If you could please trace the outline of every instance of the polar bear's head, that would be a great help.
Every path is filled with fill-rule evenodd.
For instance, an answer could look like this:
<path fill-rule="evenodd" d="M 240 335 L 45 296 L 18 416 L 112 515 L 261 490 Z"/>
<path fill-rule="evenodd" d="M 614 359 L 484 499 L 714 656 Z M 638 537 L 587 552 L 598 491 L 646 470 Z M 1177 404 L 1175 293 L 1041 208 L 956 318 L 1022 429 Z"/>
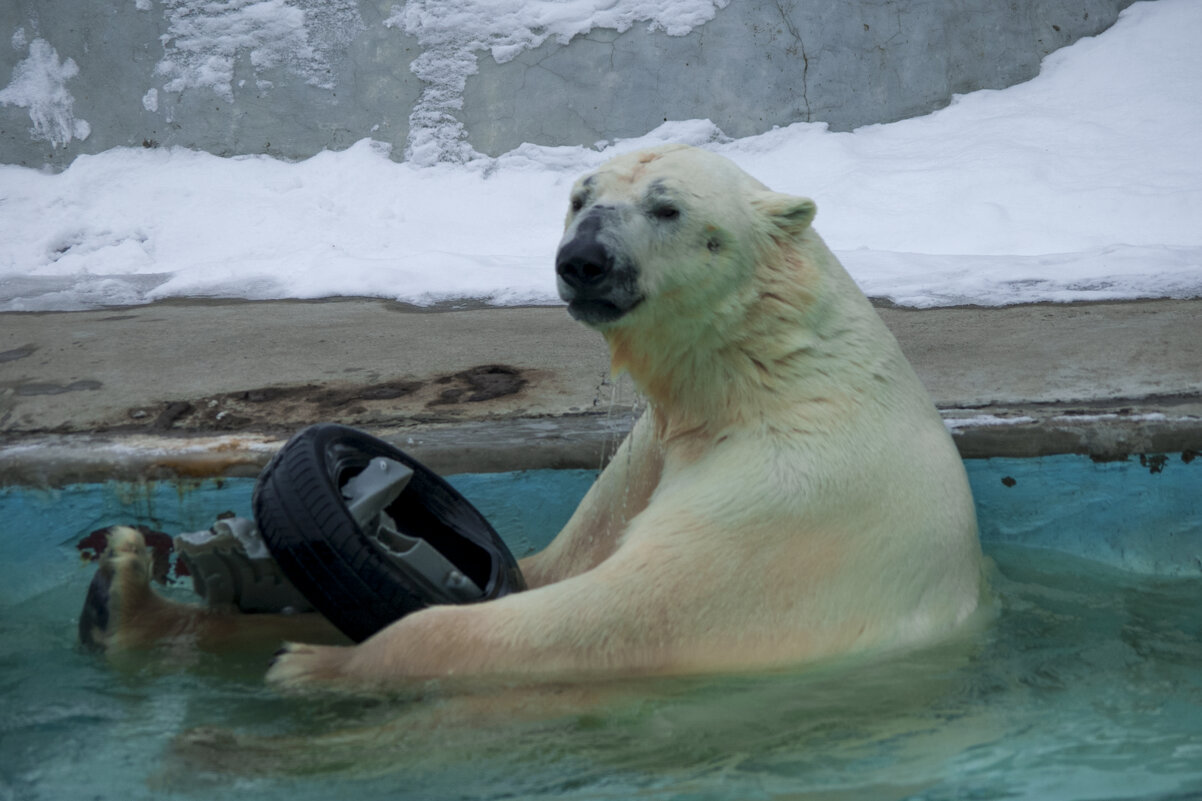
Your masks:
<path fill-rule="evenodd" d="M 730 409 L 745 410 L 754 405 L 748 397 L 784 396 L 784 389 L 813 371 L 815 353 L 829 354 L 855 337 L 864 342 L 879 336 L 871 306 L 811 227 L 816 205 L 810 199 L 773 192 L 722 156 L 695 148 L 671 145 L 619 156 L 575 182 L 556 265 L 559 292 L 573 317 L 601 331 L 610 345 L 613 372 L 628 371 L 639 387 L 658 407 L 678 410 L 681 417 L 716 419 Z"/>
<path fill-rule="evenodd" d="M 726 159 L 707 151 L 681 145 L 670 145 L 619 156 L 577 181 L 572 190 L 564 235 L 559 247 L 556 264 L 559 293 L 575 319 L 603 330 L 623 323 L 635 314 L 668 315 L 675 321 L 701 314 L 713 324 L 715 313 L 746 295 L 757 264 L 765 260 L 764 248 L 769 243 L 796 236 L 808 227 L 816 210 L 812 200 L 774 193 Z"/>

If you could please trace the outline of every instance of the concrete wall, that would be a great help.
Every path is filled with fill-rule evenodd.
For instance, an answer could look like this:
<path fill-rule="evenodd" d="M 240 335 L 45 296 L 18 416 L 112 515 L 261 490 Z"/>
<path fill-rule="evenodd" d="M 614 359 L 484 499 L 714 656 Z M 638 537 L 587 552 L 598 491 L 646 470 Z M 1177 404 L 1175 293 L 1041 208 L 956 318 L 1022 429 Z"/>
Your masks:
<path fill-rule="evenodd" d="M 465 30 L 463 20 L 437 9 L 470 7 L 470 3 L 381 0 L 124 0 L 5 0 L 0 15 L 0 162 L 62 167 L 77 155 L 120 146 L 179 145 L 225 155 L 263 153 L 298 159 L 369 137 L 394 145 L 394 156 L 425 164 L 500 154 L 521 144 L 580 145 L 645 133 L 667 120 L 709 118 L 729 136 L 742 137 L 798 121 L 823 121 L 840 130 L 922 114 L 946 105 L 954 93 L 1011 85 L 1033 77 L 1046 53 L 1107 28 L 1132 0 L 707 0 L 689 25 L 675 25 L 635 9 L 615 23 L 601 17 L 548 32 L 537 26 Z"/>

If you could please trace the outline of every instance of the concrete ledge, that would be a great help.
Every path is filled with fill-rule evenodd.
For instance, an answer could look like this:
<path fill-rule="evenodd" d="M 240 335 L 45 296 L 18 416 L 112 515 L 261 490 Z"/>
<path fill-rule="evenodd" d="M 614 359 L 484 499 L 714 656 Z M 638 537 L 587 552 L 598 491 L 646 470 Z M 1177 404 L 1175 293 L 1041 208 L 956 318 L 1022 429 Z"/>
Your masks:
<path fill-rule="evenodd" d="M 62 486 L 66 484 L 103 481 L 186 480 L 219 477 L 254 477 L 286 439 L 255 435 L 232 435 L 188 437 L 73 435 L 47 435 L 27 439 L 19 445 L 0 449 L 0 485 Z M 595 416 L 466 423 L 414 428 L 399 432 L 372 431 L 442 474 L 481 473 L 531 469 L 600 468 L 630 428 L 634 418 L 628 413 L 611 417 Z"/>
<path fill-rule="evenodd" d="M 0 448 L 0 486 L 20 485 L 42 487 L 110 481 L 186 481 L 209 478 L 255 477 L 286 439 L 260 435 L 227 435 L 194 437 L 75 435 L 40 435 Z M 600 469 L 633 424 L 634 415 L 629 411 L 611 415 L 588 415 L 420 426 L 400 431 L 373 431 L 443 475 L 539 469 Z M 1154 459 L 1166 454 L 1180 454 L 1187 462 L 1202 454 L 1202 417 L 1153 414 L 1048 415 L 1039 418 L 1028 415 L 962 417 L 944 413 L 962 456 L 967 459 L 1082 454 L 1099 461 Z"/>
<path fill-rule="evenodd" d="M 105 311 L 0 315 L 0 485 L 52 486 L 91 481 L 253 476 L 292 432 L 315 421 L 336 420 L 383 436 L 442 473 L 601 466 L 631 425 L 639 403 L 627 382 L 611 380 L 602 339 L 570 320 L 561 308 L 417 310 L 378 300 L 355 299 L 323 302 L 174 302 Z M 1202 300 L 926 310 L 878 309 L 933 395 L 965 458 L 1077 453 L 1103 460 L 1202 450 Z"/>

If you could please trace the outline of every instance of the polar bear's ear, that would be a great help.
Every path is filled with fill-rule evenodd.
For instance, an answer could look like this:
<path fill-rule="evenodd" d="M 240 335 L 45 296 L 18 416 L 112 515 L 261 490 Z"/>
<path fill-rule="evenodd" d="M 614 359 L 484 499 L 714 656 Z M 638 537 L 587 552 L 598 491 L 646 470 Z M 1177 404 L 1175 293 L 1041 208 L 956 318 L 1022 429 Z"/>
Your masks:
<path fill-rule="evenodd" d="M 791 235 L 799 234 L 810 225 L 816 213 L 816 204 L 811 199 L 768 191 L 761 194 L 753 201 L 753 205 L 766 217 L 785 232 Z"/>

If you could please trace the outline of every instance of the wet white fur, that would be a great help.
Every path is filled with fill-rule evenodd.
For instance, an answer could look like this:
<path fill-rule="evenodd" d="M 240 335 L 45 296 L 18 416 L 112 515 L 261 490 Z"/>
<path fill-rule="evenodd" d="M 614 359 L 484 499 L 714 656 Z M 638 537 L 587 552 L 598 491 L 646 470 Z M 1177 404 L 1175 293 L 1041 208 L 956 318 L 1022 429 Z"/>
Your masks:
<path fill-rule="evenodd" d="M 503 675 L 544 677 L 747 670 L 793 664 L 851 652 L 913 645 L 944 636 L 966 621 L 978 603 L 981 571 L 973 505 L 962 464 L 940 417 L 890 332 L 811 226 L 813 202 L 772 192 L 724 158 L 702 150 L 671 146 L 615 158 L 573 189 L 580 211 L 568 215 L 566 234 L 595 203 L 620 209 L 606 241 L 635 260 L 644 301 L 626 316 L 599 328 L 611 347 L 614 370 L 627 370 L 651 405 L 554 543 L 520 565 L 534 589 L 482 605 L 432 608 L 407 617 L 354 648 L 293 645 L 267 676 L 279 684 L 387 685 L 413 677 Z M 649 207 L 668 202 L 680 212 L 673 220 L 654 216 Z"/>

